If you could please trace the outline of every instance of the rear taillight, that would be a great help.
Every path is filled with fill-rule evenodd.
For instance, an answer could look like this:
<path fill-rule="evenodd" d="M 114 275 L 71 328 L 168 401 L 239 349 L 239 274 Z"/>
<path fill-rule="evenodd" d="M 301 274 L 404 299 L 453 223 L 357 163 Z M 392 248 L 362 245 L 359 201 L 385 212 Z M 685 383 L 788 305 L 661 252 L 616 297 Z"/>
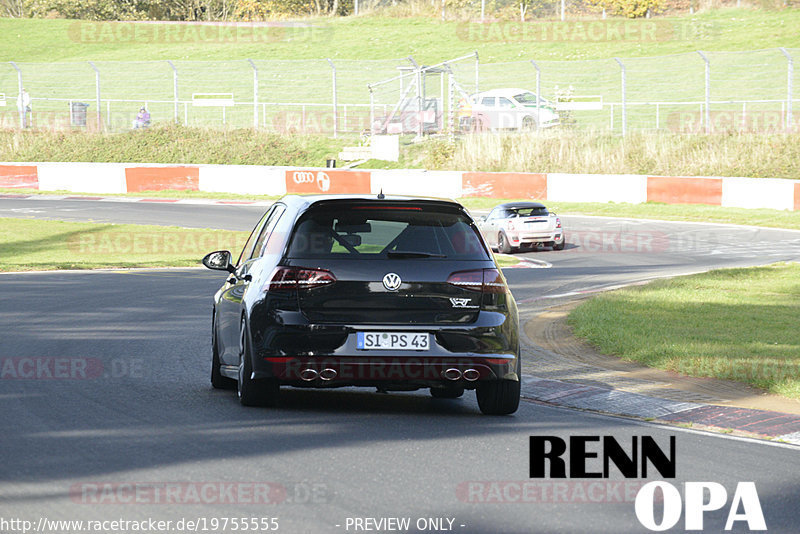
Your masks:
<path fill-rule="evenodd" d="M 561 223 L 560 218 L 556 218 L 556 228 L 560 228 L 562 227 Z"/>
<path fill-rule="evenodd" d="M 267 286 L 267 291 L 275 291 L 305 289 L 309 289 L 329 285 L 337 281 L 332 272 L 322 269 L 316 269 L 297 267 L 278 267 L 275 270 Z"/>
<path fill-rule="evenodd" d="M 506 292 L 506 285 L 500 272 L 496 269 L 483 269 L 483 287 L 482 289 L 483 293 L 494 293 L 501 294 Z"/>
<path fill-rule="evenodd" d="M 505 293 L 506 287 L 501 274 L 497 269 L 482 269 L 480 270 L 464 271 L 452 273 L 447 281 L 448 283 L 464 289 L 486 293 Z"/>

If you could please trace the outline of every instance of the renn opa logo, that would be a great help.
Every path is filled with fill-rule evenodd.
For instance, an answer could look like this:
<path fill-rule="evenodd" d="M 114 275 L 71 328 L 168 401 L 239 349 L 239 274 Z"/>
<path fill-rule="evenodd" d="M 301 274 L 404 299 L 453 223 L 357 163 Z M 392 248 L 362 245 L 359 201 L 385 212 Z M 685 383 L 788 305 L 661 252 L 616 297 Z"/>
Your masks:
<path fill-rule="evenodd" d="M 609 479 L 611 464 L 625 479 L 648 478 L 648 467 L 654 468 L 664 479 L 676 478 L 676 436 L 670 436 L 668 449 L 664 452 L 652 436 L 632 436 L 630 447 L 624 447 L 612 436 L 588 436 L 569 436 L 568 441 L 556 436 L 530 436 L 530 478 L 553 478 Z M 683 494 L 670 482 L 656 480 L 645 483 L 635 497 L 635 514 L 641 525 L 652 531 L 664 531 L 676 527 L 683 513 L 685 530 L 703 530 L 704 514 L 723 509 L 728 502 L 728 492 L 722 484 L 708 481 L 683 483 Z M 737 522 L 746 523 L 748 531 L 767 531 L 766 524 L 754 482 L 738 482 L 732 497 L 724 529 L 729 532 Z M 656 504 L 663 501 L 661 517 L 657 519 Z"/>

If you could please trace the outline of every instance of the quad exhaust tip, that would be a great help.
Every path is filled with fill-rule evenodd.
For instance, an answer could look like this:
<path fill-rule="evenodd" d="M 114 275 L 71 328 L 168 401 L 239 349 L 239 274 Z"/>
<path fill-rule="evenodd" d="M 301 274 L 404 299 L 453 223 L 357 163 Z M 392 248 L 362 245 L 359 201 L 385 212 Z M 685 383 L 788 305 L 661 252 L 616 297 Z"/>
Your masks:
<path fill-rule="evenodd" d="M 328 381 L 334 379 L 337 375 L 337 371 L 334 369 L 330 368 L 326 368 L 319 372 L 319 377 L 323 380 Z"/>
<path fill-rule="evenodd" d="M 460 370 L 456 368 L 449 368 L 442 372 L 442 376 L 448 380 L 455 381 L 461 378 L 462 374 Z"/>
<path fill-rule="evenodd" d="M 308 368 L 301 371 L 299 375 L 302 380 L 307 381 L 312 381 L 318 377 L 318 373 L 315 369 Z"/>
<path fill-rule="evenodd" d="M 480 377 L 480 373 L 478 370 L 470 368 L 470 369 L 465 370 L 462 375 L 464 379 L 471 382 L 476 380 Z"/>

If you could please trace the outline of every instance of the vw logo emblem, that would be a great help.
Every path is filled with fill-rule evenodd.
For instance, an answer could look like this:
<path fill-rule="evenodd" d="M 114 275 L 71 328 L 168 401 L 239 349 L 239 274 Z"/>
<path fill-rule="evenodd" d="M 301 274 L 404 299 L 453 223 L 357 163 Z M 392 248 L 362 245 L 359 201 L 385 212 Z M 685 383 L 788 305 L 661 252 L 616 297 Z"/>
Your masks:
<path fill-rule="evenodd" d="M 400 286 L 402 282 L 400 276 L 395 273 L 387 273 L 383 278 L 383 284 L 386 289 L 392 291 L 396 291 Z"/>

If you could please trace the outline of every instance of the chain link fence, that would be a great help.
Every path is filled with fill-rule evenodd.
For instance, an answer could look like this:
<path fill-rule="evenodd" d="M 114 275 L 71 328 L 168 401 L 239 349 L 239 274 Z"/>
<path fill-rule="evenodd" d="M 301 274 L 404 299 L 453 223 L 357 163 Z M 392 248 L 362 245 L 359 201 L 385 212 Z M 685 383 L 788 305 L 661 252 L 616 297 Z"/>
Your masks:
<path fill-rule="evenodd" d="M 518 88 L 538 92 L 542 98 L 555 103 L 563 127 L 612 131 L 623 134 L 633 130 L 667 130 L 685 133 L 729 131 L 797 131 L 799 74 L 793 63 L 800 49 L 782 48 L 740 52 L 695 52 L 656 57 L 558 61 L 527 58 L 505 63 L 481 63 L 476 52 L 427 67 L 410 57 L 387 60 L 273 60 L 9 63 L 0 64 L 0 128 L 20 128 L 24 125 L 52 129 L 81 128 L 116 132 L 131 129 L 140 106 L 148 109 L 152 122 L 221 128 L 252 127 L 275 132 L 335 135 L 373 131 L 432 134 L 457 130 L 459 106 L 466 96 L 489 89 Z M 30 97 L 30 113 L 20 107 L 23 88 Z"/>

